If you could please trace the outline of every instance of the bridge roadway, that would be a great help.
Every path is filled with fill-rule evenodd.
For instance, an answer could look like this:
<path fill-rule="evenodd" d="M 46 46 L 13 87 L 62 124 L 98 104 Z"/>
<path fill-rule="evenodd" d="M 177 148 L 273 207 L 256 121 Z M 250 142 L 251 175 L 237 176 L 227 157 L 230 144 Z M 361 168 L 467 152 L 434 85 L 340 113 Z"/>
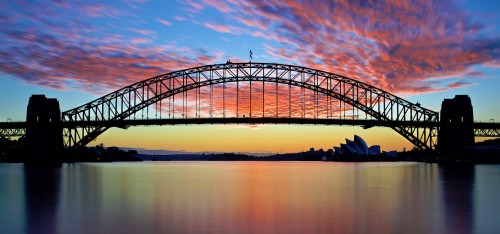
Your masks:
<path fill-rule="evenodd" d="M 351 119 L 292 118 L 279 118 L 267 117 L 251 118 L 194 118 L 172 119 L 142 119 L 134 120 L 132 119 L 111 121 L 83 121 L 61 122 L 61 128 L 86 127 L 92 126 L 97 127 L 112 127 L 127 128 L 131 126 L 179 125 L 200 124 L 292 124 L 315 125 L 335 125 L 360 126 L 365 128 L 376 127 L 403 127 L 407 126 L 418 127 L 439 127 L 440 122 L 406 121 L 391 121 Z M 500 123 L 490 122 L 474 122 L 473 127 L 474 127 L 476 136 L 493 137 L 500 137 Z M 8 136 L 8 133 L 23 133 L 27 126 L 27 122 L 0 122 L 0 135 Z"/>

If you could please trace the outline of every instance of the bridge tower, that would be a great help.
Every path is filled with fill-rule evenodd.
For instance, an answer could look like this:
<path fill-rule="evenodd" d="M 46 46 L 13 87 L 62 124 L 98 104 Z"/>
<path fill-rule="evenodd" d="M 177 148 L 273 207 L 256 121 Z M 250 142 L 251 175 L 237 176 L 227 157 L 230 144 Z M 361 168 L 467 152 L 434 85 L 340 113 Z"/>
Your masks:
<path fill-rule="evenodd" d="M 469 146 L 474 144 L 473 108 L 471 102 L 469 95 L 457 95 L 452 99 L 445 99 L 442 103 L 441 110 L 440 127 L 438 135 L 438 148 L 439 152 L 456 152 L 465 146 Z"/>
<path fill-rule="evenodd" d="M 51 98 L 47 98 L 43 95 L 32 95 L 29 100 L 27 111 L 26 147 L 26 158 L 25 162 L 29 164 L 46 165 L 58 164 L 62 162 L 61 155 L 63 148 L 63 139 L 61 123 L 61 113 L 58 100 Z"/>

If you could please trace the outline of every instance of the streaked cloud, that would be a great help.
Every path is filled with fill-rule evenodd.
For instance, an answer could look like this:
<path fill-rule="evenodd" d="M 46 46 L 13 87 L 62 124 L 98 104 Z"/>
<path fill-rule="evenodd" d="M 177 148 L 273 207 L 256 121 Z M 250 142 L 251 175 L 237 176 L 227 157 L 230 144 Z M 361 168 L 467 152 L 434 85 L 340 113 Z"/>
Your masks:
<path fill-rule="evenodd" d="M 210 23 L 204 23 L 204 26 L 213 30 L 218 31 L 216 32 L 229 33 L 239 35 L 240 35 L 244 32 L 246 32 L 247 31 L 243 29 L 235 26 L 231 26 L 218 24 Z"/>
<path fill-rule="evenodd" d="M 157 19 L 157 21 L 166 26 L 170 26 L 173 24 L 170 22 L 165 20 L 159 19 Z"/>
<path fill-rule="evenodd" d="M 174 20 L 175 19 L 179 21 L 185 21 L 188 20 L 184 17 L 180 16 L 174 16 Z"/>
<path fill-rule="evenodd" d="M 217 51 L 209 53 L 205 50 L 176 45 L 152 43 L 158 33 L 149 29 L 133 26 L 121 29 L 130 32 L 126 34 L 113 33 L 110 27 L 89 24 L 86 19 L 91 19 L 95 17 L 115 17 L 103 12 L 120 12 L 120 10 L 110 6 L 75 7 L 76 2 L 57 2 L 40 5 L 36 3 L 23 3 L 23 11 L 4 12 L 0 18 L 0 34 L 3 39 L 0 48 L 0 71 L 11 75 L 25 83 L 57 89 L 78 89 L 97 94 L 102 94 L 138 81 L 176 69 L 219 61 L 222 54 Z M 67 8 L 62 12 L 57 9 L 62 7 Z M 134 1 L 139 4 L 147 1 Z M 24 28 L 20 25 L 30 25 Z M 61 17 L 69 20 L 60 20 Z M 11 7 L 19 7 L 15 4 Z"/>
<path fill-rule="evenodd" d="M 129 42 L 136 44 L 142 44 L 151 43 L 152 41 L 151 39 L 143 38 L 136 38 L 134 39 L 133 39 Z"/>
<path fill-rule="evenodd" d="M 225 16 L 244 25 L 206 26 L 218 32 L 247 34 L 281 43 L 280 47 L 268 47 L 266 51 L 274 57 L 295 63 L 335 72 L 370 83 L 396 93 L 416 93 L 441 91 L 474 84 L 463 80 L 482 76 L 479 72 L 471 73 L 472 66 L 479 64 L 492 64 L 500 58 L 500 37 L 482 38 L 479 34 L 485 26 L 475 22 L 464 12 L 460 12 L 451 1 L 359 1 L 297 1 L 293 0 L 281 1 L 224 1 L 220 5 L 208 0 L 203 0 L 195 3 L 224 13 L 231 12 Z M 444 74 L 453 74 L 453 79 L 433 81 Z M 254 30 L 238 29 L 243 26 L 249 27 Z"/>
<path fill-rule="evenodd" d="M 130 31 L 141 34 L 147 36 L 149 36 L 157 34 L 155 31 L 142 29 L 134 28 L 128 28 Z"/>
<path fill-rule="evenodd" d="M 273 62 L 292 63 L 337 73 L 366 82 L 398 94 L 413 94 L 442 91 L 474 85 L 476 79 L 485 76 L 475 65 L 497 68 L 500 60 L 500 37 L 493 34 L 484 35 L 484 29 L 492 30 L 489 26 L 474 21 L 469 14 L 458 9 L 453 1 L 399 0 L 373 1 L 354 1 L 270 0 L 240 1 L 189 0 L 180 2 L 185 7 L 169 17 L 140 15 L 153 2 L 142 0 L 133 0 L 104 4 L 93 1 L 86 2 L 57 0 L 45 2 L 7 2 L 0 16 L 2 43 L 0 47 L 0 70 L 30 84 L 61 89 L 82 88 L 94 92 L 123 86 L 131 82 L 146 78 L 175 69 L 225 61 L 225 55 L 231 55 L 231 51 L 223 51 L 206 41 L 214 41 L 216 37 L 223 38 L 226 43 L 235 48 L 256 38 L 259 44 L 251 46 L 265 52 L 258 54 L 254 49 L 254 57 L 269 59 Z M 164 38 L 165 31 L 182 31 L 171 20 L 183 21 L 183 27 L 188 25 L 193 28 L 181 35 Z M 215 35 L 202 35 L 197 31 L 201 28 L 211 30 Z M 158 28 L 150 27 L 153 22 L 161 24 L 169 27 Z M 242 58 L 230 56 L 233 61 L 243 61 Z M 129 9 L 131 3 L 138 8 Z"/>

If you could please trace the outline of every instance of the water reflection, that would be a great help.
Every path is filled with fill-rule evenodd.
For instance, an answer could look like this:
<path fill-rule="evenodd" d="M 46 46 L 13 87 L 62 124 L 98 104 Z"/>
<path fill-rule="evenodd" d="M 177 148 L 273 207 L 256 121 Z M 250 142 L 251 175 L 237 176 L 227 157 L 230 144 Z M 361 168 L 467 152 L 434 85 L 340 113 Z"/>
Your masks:
<path fill-rule="evenodd" d="M 26 232 L 24 228 L 25 224 L 24 186 L 23 179 L 24 177 L 22 164 L 18 164 L 0 163 L 0 233 L 24 233 Z"/>
<path fill-rule="evenodd" d="M 6 224 L 0 228 L 1 233 L 240 233 L 498 233 L 500 228 L 495 218 L 500 214 L 498 193 L 500 176 L 500 166 L 458 168 L 419 163 L 332 163 L 310 162 L 145 162 L 141 163 L 73 164 L 58 169 L 38 170 L 0 166 L 0 201 L 4 209 L 0 211 L 0 221 Z"/>
<path fill-rule="evenodd" d="M 476 165 L 475 169 L 474 196 L 474 213 L 473 217 L 475 233 L 500 233 L 500 225 L 499 221 L 500 213 L 500 188 L 499 184 L 500 178 L 500 165 Z"/>
<path fill-rule="evenodd" d="M 24 187 L 25 191 L 24 195 L 25 199 L 26 219 L 26 225 L 25 225 L 27 233 L 57 233 L 57 213 L 59 200 L 60 180 L 60 168 L 36 168 L 24 167 Z"/>
<path fill-rule="evenodd" d="M 473 229 L 474 199 L 475 167 L 474 165 L 442 165 L 439 170 L 442 189 L 442 197 L 444 205 L 446 217 L 446 225 L 448 233 L 472 233 Z"/>
<path fill-rule="evenodd" d="M 81 230 L 94 233 L 109 231 L 124 233 L 144 232 L 193 233 L 360 233 L 380 232 L 385 233 L 420 233 L 442 230 L 439 207 L 432 203 L 439 192 L 438 166 L 412 163 L 312 163 L 240 162 L 169 162 L 165 163 L 141 163 L 87 164 L 75 169 L 72 175 L 76 181 L 64 179 L 61 213 L 61 230 Z"/>

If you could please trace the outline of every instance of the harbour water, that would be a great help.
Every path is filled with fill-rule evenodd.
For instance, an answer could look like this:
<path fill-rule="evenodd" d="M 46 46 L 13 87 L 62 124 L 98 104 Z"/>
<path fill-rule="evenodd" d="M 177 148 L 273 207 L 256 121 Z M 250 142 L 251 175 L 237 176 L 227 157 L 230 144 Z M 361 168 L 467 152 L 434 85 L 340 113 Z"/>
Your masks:
<path fill-rule="evenodd" d="M 59 169 L 27 169 L 21 164 L 0 164 L 0 233 L 238 233 L 476 233 L 500 233 L 500 165 L 479 165 L 467 167 L 445 167 L 435 164 L 399 162 L 391 163 L 285 162 L 208 162 L 204 161 L 182 162 L 164 162 L 98 163 L 65 164 Z"/>

